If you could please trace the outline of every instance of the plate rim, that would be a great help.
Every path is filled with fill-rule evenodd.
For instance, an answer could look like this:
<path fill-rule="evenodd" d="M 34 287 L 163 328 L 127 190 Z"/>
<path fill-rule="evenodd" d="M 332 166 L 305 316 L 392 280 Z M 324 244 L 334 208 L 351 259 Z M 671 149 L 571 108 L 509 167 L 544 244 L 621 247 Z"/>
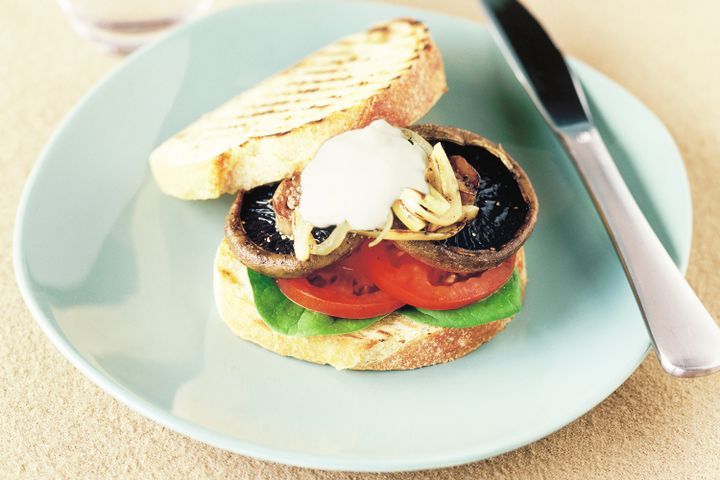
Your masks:
<path fill-rule="evenodd" d="M 301 467 L 335 471 L 376 472 L 416 471 L 461 465 L 494 457 L 533 443 L 563 428 L 588 412 L 603 401 L 624 383 L 646 357 L 651 348 L 649 341 L 645 350 L 628 372 L 621 372 L 600 397 L 573 409 L 553 429 L 541 428 L 529 434 L 522 435 L 523 439 L 518 441 L 511 438 L 491 449 L 471 447 L 448 454 L 422 458 L 412 457 L 398 459 L 386 458 L 372 459 L 343 456 L 326 456 L 273 447 L 238 439 L 228 434 L 222 434 L 184 419 L 153 404 L 141 396 L 117 383 L 83 357 L 64 335 L 53 325 L 56 321 L 46 316 L 31 286 L 24 248 L 24 227 L 29 199 L 33 193 L 36 180 L 55 145 L 62 136 L 67 126 L 91 98 L 125 68 L 150 54 L 159 46 L 185 35 L 187 31 L 234 11 L 246 9 L 250 6 L 313 3 L 317 4 L 332 3 L 332 0 L 273 0 L 264 2 L 253 1 L 221 10 L 171 30 L 153 42 L 142 47 L 110 70 L 83 95 L 63 118 L 48 139 L 25 182 L 16 212 L 12 244 L 13 267 L 20 293 L 33 318 L 58 351 L 86 377 L 116 400 L 142 416 L 186 437 L 221 449 L 266 461 Z M 688 234 L 687 249 L 678 251 L 679 268 L 684 274 L 687 270 L 692 244 L 692 199 L 686 165 L 677 144 L 666 126 L 646 104 L 622 86 L 595 68 L 571 56 L 571 61 L 627 94 L 657 123 L 658 133 L 665 135 L 670 142 L 684 175 L 682 187 L 688 200 Z M 395 4 L 391 5 L 359 0 L 345 1 L 351 8 L 358 5 L 390 10 L 401 9 L 409 14 L 425 14 L 471 24 L 476 28 L 486 29 L 485 24 L 465 18 L 425 9 Z"/>

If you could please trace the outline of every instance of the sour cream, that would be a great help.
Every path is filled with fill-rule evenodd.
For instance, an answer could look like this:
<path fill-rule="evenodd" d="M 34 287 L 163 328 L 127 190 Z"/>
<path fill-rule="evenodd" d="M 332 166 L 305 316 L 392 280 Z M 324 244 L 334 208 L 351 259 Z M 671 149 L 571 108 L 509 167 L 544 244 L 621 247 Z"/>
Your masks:
<path fill-rule="evenodd" d="M 301 174 L 301 193 L 299 211 L 304 220 L 317 227 L 326 227 L 347 221 L 353 230 L 369 230 L 382 228 L 386 222 L 391 206 L 405 188 L 411 188 L 423 193 L 429 192 L 424 176 L 428 157 L 421 148 L 410 143 L 399 129 L 382 120 L 376 120 L 365 128 L 349 131 L 327 140 L 320 148 Z"/>

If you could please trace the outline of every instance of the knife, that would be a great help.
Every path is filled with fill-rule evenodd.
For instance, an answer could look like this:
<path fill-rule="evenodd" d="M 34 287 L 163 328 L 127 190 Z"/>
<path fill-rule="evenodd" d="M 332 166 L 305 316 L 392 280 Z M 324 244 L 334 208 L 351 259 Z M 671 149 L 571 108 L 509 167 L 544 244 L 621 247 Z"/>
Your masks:
<path fill-rule="evenodd" d="M 573 162 L 604 224 L 629 281 L 663 369 L 671 375 L 681 377 L 703 376 L 720 370 L 720 328 L 695 294 L 662 245 L 632 196 L 592 120 L 583 90 L 561 53 L 535 18 L 517 0 L 479 0 L 488 20 L 492 35 L 513 72 L 559 140 Z"/>

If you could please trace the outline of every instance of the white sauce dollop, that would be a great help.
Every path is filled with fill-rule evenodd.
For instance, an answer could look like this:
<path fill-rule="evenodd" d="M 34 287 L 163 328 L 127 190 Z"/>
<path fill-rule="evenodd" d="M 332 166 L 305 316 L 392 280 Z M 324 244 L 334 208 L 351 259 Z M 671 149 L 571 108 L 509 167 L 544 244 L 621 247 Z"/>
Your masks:
<path fill-rule="evenodd" d="M 410 143 L 399 129 L 382 120 L 377 120 L 364 128 L 345 132 L 326 141 L 303 171 L 301 175 L 301 193 L 299 211 L 304 220 L 317 227 L 326 227 L 347 221 L 353 230 L 370 230 L 383 228 L 393 203 L 405 188 L 411 188 L 423 193 L 428 192 L 425 174 L 427 156 L 421 148 Z"/>

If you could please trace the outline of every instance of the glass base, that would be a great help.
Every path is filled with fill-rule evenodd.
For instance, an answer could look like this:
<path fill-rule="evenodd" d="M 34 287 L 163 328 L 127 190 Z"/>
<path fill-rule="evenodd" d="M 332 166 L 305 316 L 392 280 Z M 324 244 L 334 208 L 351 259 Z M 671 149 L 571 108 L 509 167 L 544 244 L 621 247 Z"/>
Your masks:
<path fill-rule="evenodd" d="M 205 11 L 211 6 L 213 0 L 201 0 L 189 11 L 183 11 L 174 16 L 155 18 L 136 18 L 129 20 L 116 20 L 93 18 L 83 15 L 72 7 L 70 2 L 60 1 L 76 31 L 103 51 L 118 54 L 127 54 L 147 43 L 172 26 L 185 22 Z"/>

